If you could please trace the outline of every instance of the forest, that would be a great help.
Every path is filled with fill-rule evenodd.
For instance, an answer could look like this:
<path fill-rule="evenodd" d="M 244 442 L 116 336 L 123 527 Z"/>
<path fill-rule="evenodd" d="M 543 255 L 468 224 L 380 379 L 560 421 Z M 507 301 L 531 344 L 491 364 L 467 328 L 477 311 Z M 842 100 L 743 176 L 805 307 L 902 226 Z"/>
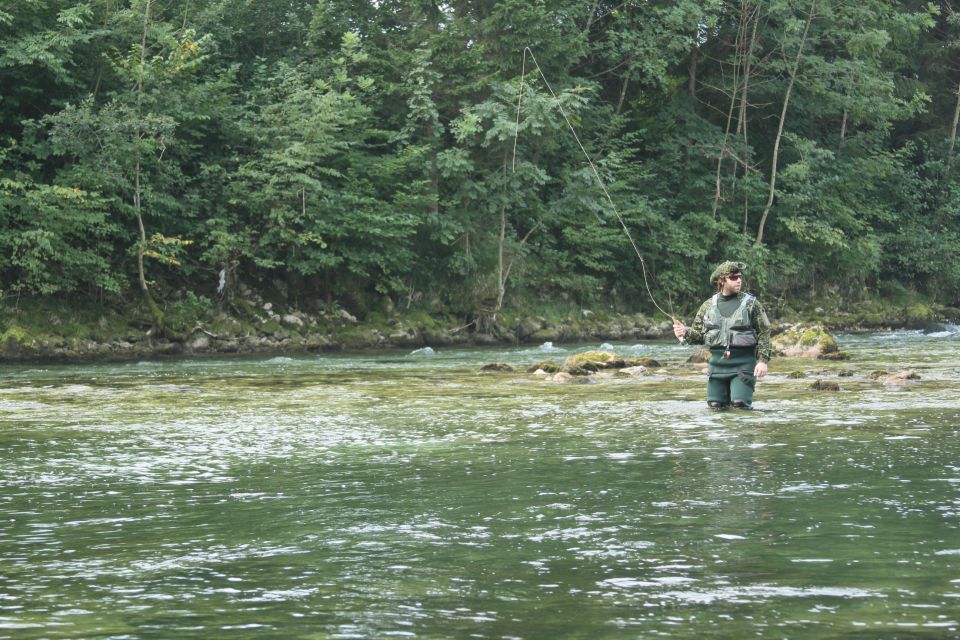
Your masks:
<path fill-rule="evenodd" d="M 249 291 L 281 291 L 288 306 L 309 309 L 334 304 L 361 316 L 383 305 L 489 318 L 512 306 L 598 305 L 654 314 L 657 308 L 694 310 L 709 291 L 708 275 L 717 262 L 733 257 L 749 263 L 749 285 L 772 303 L 832 298 L 848 303 L 909 293 L 939 305 L 960 306 L 960 177 L 957 140 L 960 115 L 960 6 L 955 1 L 819 0 L 69 0 L 3 0 L 0 7 L 0 284 L 4 300 L 55 299 L 76 304 L 139 304 L 162 326 L 164 309 L 175 300 L 215 306 Z"/>

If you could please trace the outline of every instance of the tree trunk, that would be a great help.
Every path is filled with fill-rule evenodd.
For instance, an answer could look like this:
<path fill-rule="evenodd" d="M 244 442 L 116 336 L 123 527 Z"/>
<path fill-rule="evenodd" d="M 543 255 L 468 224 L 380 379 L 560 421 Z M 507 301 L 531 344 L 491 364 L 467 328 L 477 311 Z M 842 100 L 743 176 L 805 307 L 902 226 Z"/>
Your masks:
<path fill-rule="evenodd" d="M 748 91 L 752 70 L 752 53 L 755 45 L 758 25 L 761 11 L 759 4 L 750 13 L 749 9 L 749 2 L 745 0 L 743 4 L 743 8 L 742 12 L 745 19 L 750 20 L 752 15 L 752 28 L 746 51 L 744 57 L 744 70 L 741 91 L 740 107 L 736 132 L 738 136 L 742 133 L 745 146 L 747 141 L 747 119 Z"/>
<path fill-rule="evenodd" d="M 747 128 L 747 121 L 749 86 L 753 70 L 752 61 L 752 56 L 757 37 L 757 31 L 761 13 L 761 6 L 759 3 L 749 11 L 749 0 L 744 0 L 742 13 L 745 19 L 752 22 L 751 33 L 748 41 L 743 63 L 744 68 L 736 133 L 738 137 L 742 135 L 742 145 L 740 163 L 743 167 L 744 178 L 747 178 L 751 170 Z M 744 201 L 742 233 L 747 236 L 749 225 L 749 195 L 748 188 L 744 188 Z"/>
<path fill-rule="evenodd" d="M 617 115 L 621 114 L 622 108 L 624 103 L 629 81 L 629 75 L 626 75 L 623 81 L 619 98 L 615 113 Z"/>
<path fill-rule="evenodd" d="M 506 227 L 506 205 L 502 204 L 500 211 L 500 225 L 498 247 L 498 271 L 497 282 L 498 286 L 496 303 L 493 311 L 491 324 L 496 322 L 497 315 L 502 307 L 505 291 L 506 279 L 504 263 L 504 258 Z"/>
<path fill-rule="evenodd" d="M 498 250 L 497 296 L 491 320 L 491 324 L 495 323 L 497 315 L 502 308 L 505 296 L 506 284 L 515 261 L 516 256 L 505 262 L 505 253 L 507 222 L 506 215 L 506 205 L 504 202 L 500 210 L 500 222 Z M 520 240 L 519 247 L 522 248 L 540 225 L 538 221 Z M 506 175 L 507 160 L 505 155 L 503 167 Z"/>
<path fill-rule="evenodd" d="M 589 34 L 595 20 L 596 13 L 600 3 L 600 0 L 595 0 L 592 5 L 589 14 L 586 25 L 584 29 L 584 34 Z"/>
<path fill-rule="evenodd" d="M 849 113 L 847 108 L 845 108 L 843 113 L 840 134 L 840 147 L 842 148 L 845 141 L 845 135 L 847 127 Z"/>
<path fill-rule="evenodd" d="M 742 3 L 741 19 L 739 23 L 734 48 L 733 82 L 730 94 L 730 101 L 725 128 L 715 174 L 715 192 L 712 205 L 712 216 L 716 219 L 719 206 L 722 196 L 721 176 L 723 163 L 727 154 L 727 150 L 739 88 L 739 75 L 741 55 L 745 31 L 745 23 L 743 17 L 743 9 L 746 5 L 746 1 Z"/>
<path fill-rule="evenodd" d="M 155 335 L 162 335 L 164 331 L 164 314 L 152 297 L 145 274 L 144 258 L 146 249 L 146 236 L 142 208 L 142 192 L 141 175 L 140 144 L 143 134 L 141 127 L 142 117 L 142 104 L 147 37 L 150 23 L 150 15 L 152 0 L 147 0 L 145 4 L 142 36 L 141 43 L 139 72 L 135 86 L 137 110 L 137 129 L 135 133 L 136 155 L 134 177 L 135 184 L 134 201 L 134 206 L 139 232 L 139 239 L 137 247 L 137 260 L 139 281 L 142 292 L 152 315 L 154 323 Z"/>
<path fill-rule="evenodd" d="M 954 114 L 952 124 L 948 154 L 948 165 L 952 167 L 958 131 L 958 123 L 960 123 L 960 84 L 958 84 L 957 93 L 957 100 Z"/>
<path fill-rule="evenodd" d="M 794 86 L 807 36 L 813 19 L 817 0 L 813 0 L 807 18 L 797 53 L 792 66 L 781 112 L 777 133 L 775 137 L 767 202 L 762 213 L 755 242 L 758 246 L 762 244 L 765 225 L 772 207 L 775 194 L 779 149 L 782 137 L 791 94 Z"/>
<path fill-rule="evenodd" d="M 692 98 L 696 98 L 697 67 L 698 63 L 698 53 L 699 49 L 696 45 L 692 52 L 691 59 L 688 68 L 688 90 L 689 94 Z"/>

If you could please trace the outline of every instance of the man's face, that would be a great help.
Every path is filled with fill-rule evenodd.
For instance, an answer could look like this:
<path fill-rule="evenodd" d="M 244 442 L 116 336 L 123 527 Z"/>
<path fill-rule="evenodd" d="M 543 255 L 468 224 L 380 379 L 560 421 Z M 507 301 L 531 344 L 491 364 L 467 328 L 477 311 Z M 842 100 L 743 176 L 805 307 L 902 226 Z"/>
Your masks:
<path fill-rule="evenodd" d="M 733 274 L 728 274 L 723 277 L 721 294 L 725 296 L 733 295 L 740 292 L 742 285 L 742 274 L 735 273 Z"/>

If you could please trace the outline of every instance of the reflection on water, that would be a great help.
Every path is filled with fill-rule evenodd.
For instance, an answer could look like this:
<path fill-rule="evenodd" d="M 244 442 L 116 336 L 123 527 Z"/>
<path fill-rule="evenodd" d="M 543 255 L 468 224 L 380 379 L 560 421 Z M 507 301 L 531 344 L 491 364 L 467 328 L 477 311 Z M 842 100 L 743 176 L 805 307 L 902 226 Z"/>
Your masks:
<path fill-rule="evenodd" d="M 0 385 L 0 638 L 302 637 L 306 638 L 779 637 L 957 637 L 960 623 L 960 479 L 958 343 L 954 337 L 908 332 L 840 338 L 851 362 L 777 361 L 757 394 L 759 411 L 713 413 L 704 408 L 702 373 L 683 364 L 690 348 L 664 343 L 610 345 L 624 355 L 654 355 L 666 368 L 652 376 L 564 386 L 521 374 L 480 374 L 484 362 L 508 362 L 517 368 L 601 345 L 547 345 L 494 350 L 435 349 L 432 354 L 403 352 L 247 359 L 203 359 L 81 366 L 7 367 Z M 872 380 L 865 374 L 880 369 L 916 369 L 920 382 L 896 387 Z M 825 395 L 808 389 L 813 376 L 839 379 L 842 391 Z M 806 380 L 786 377 L 798 369 L 809 372 Z"/>

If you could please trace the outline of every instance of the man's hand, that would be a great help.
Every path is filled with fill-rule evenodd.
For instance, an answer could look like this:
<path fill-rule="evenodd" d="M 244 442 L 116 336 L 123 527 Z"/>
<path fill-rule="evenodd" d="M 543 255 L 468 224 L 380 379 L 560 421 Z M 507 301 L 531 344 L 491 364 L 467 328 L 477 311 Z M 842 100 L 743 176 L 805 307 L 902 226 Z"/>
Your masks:
<path fill-rule="evenodd" d="M 767 364 L 764 362 L 758 362 L 755 367 L 754 374 L 755 378 L 761 378 L 767 374 L 768 368 Z"/>
<path fill-rule="evenodd" d="M 682 339 L 686 334 L 687 330 L 684 324 L 675 318 L 673 321 L 673 327 L 675 335 L 678 339 Z"/>

